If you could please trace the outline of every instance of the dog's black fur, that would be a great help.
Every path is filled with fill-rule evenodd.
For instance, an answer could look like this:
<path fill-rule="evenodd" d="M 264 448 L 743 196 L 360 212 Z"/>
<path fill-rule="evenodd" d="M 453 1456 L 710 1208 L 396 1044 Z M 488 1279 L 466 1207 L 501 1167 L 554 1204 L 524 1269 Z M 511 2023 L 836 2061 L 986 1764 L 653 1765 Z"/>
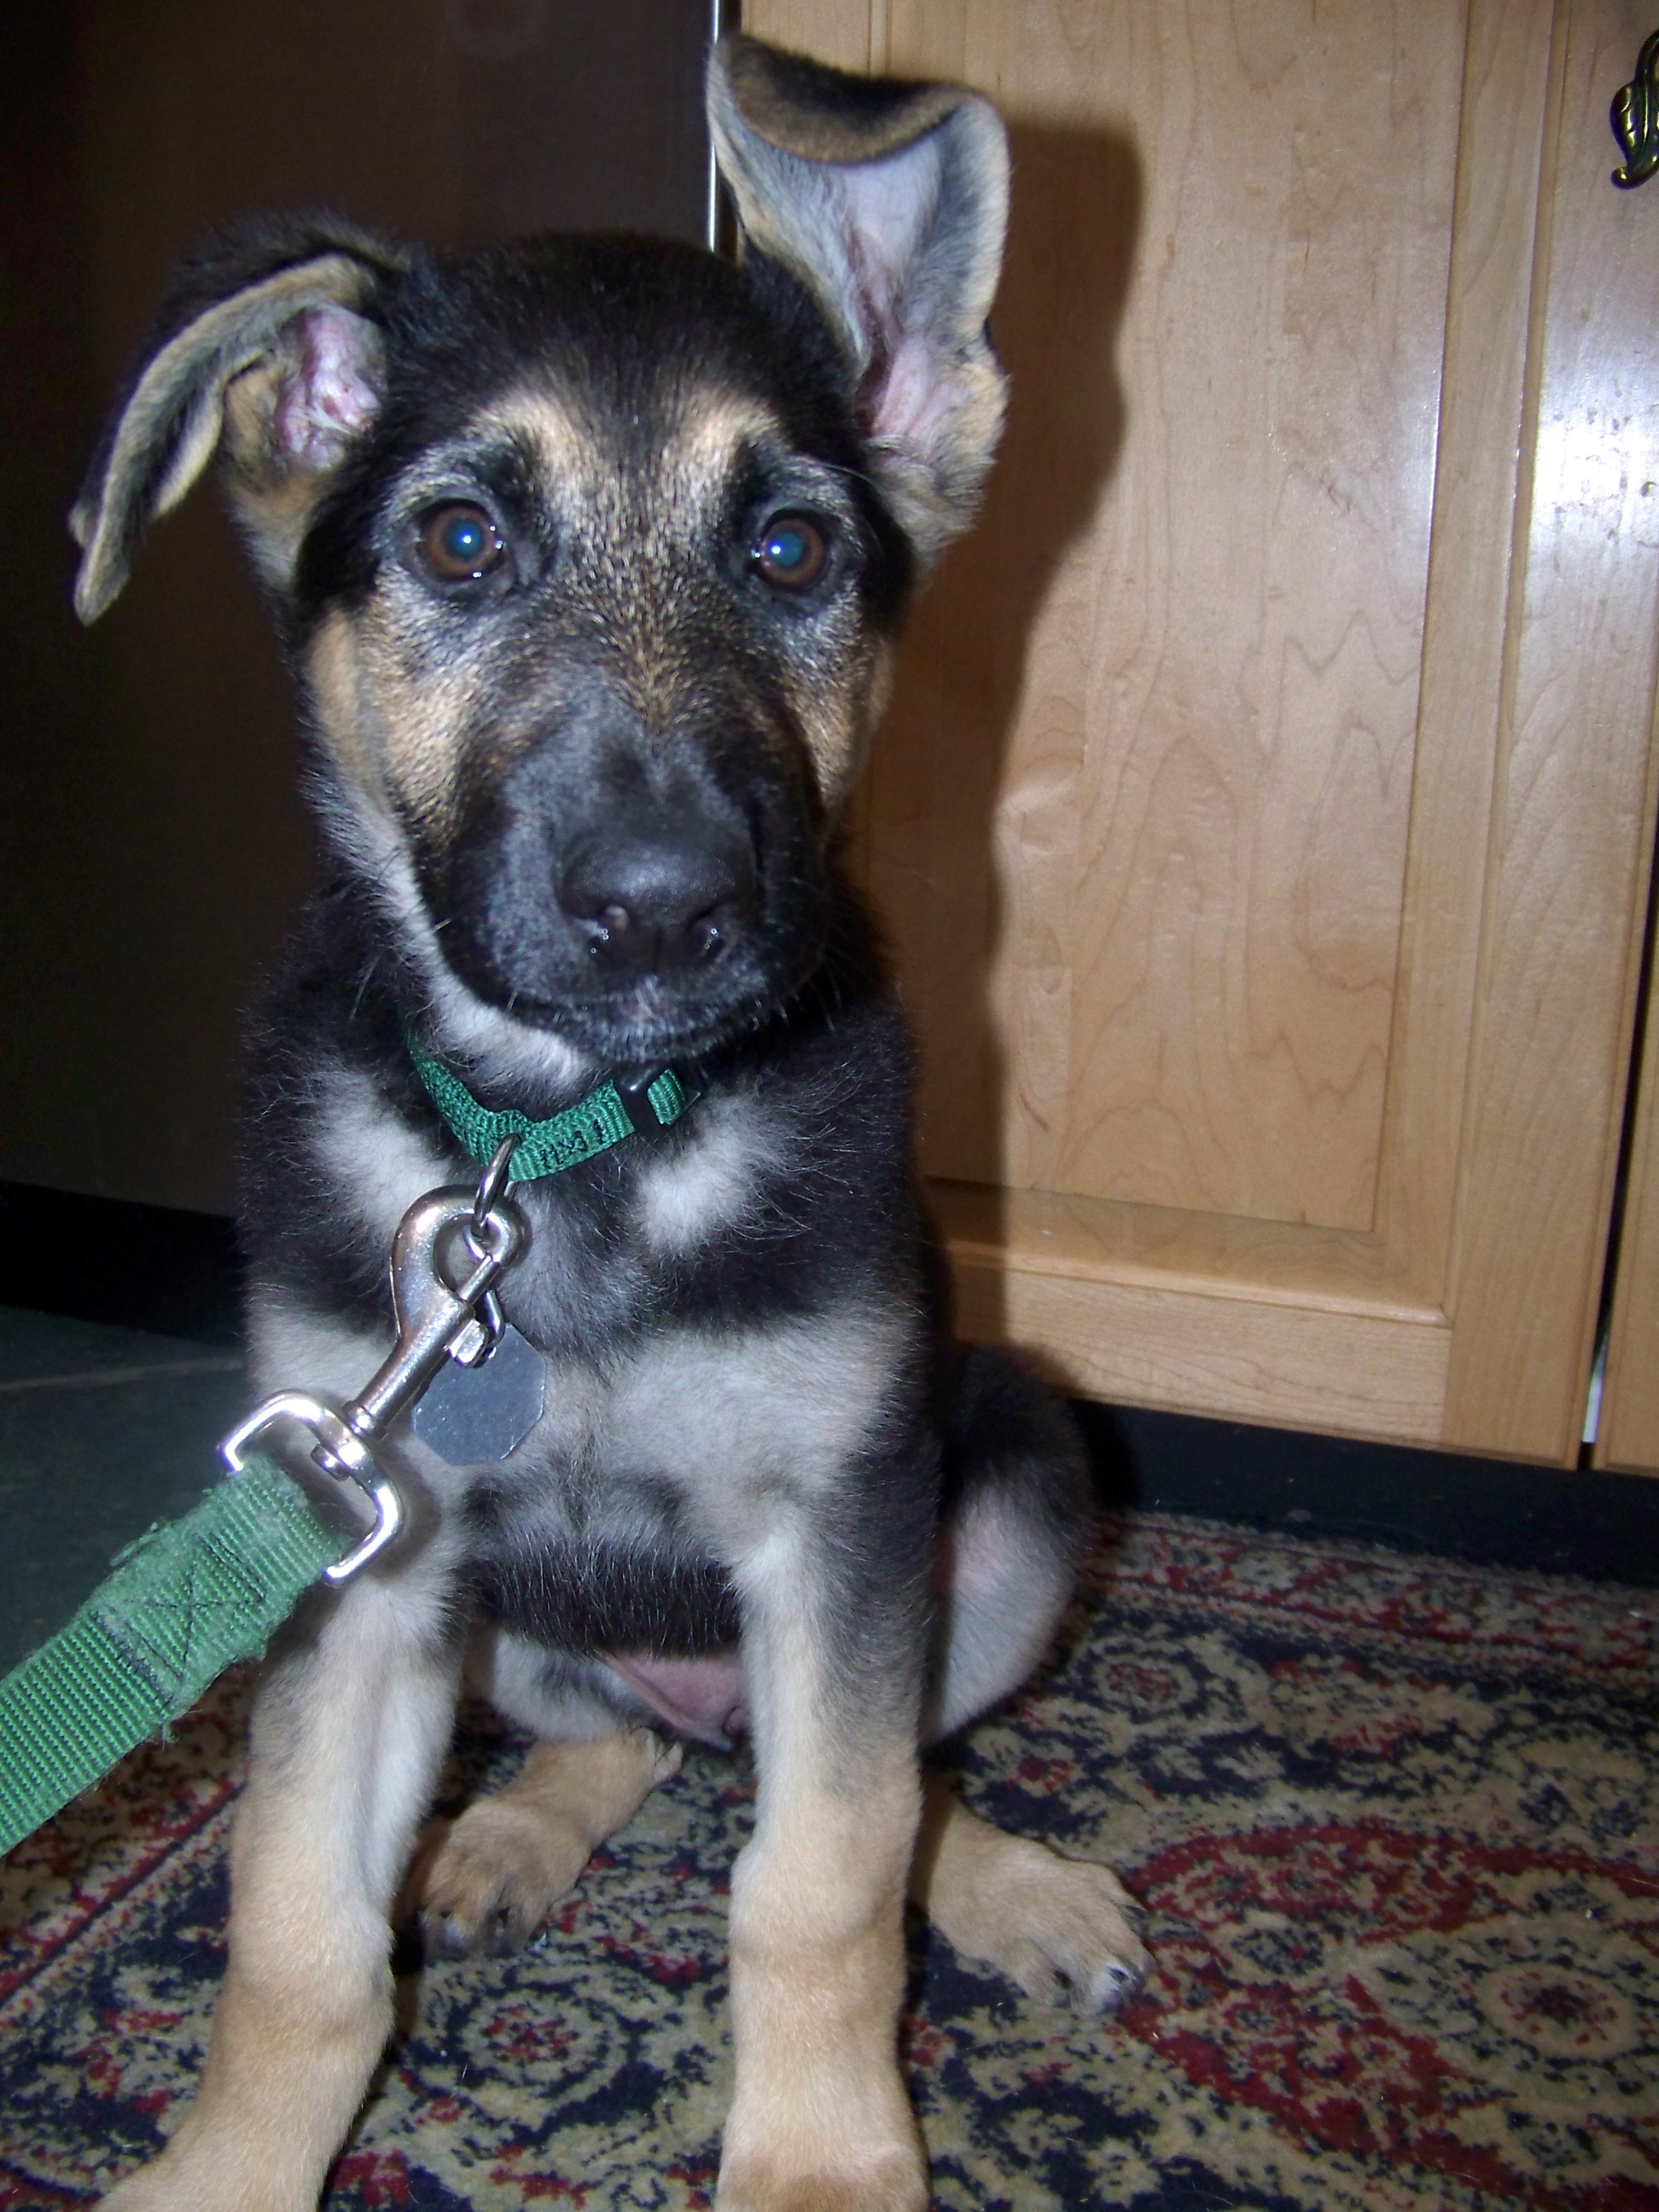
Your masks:
<path fill-rule="evenodd" d="M 185 270 L 145 345 L 76 513 L 88 618 L 118 591 L 141 532 L 217 451 L 301 685 L 325 865 L 252 1036 L 242 1180 L 255 1363 L 264 1381 L 348 1392 L 385 1346 L 388 1237 L 423 1188 L 476 1176 L 414 1072 L 412 1039 L 496 1108 L 547 1116 L 610 1076 L 673 1063 L 696 1094 L 681 1120 L 512 1194 L 530 1232 L 501 1303 L 546 1364 L 548 1412 L 502 1462 L 457 1471 L 402 1435 L 387 1449 L 410 1509 L 410 1534 L 356 1583 L 311 1602 L 271 1665 L 239 1839 L 230 1973 L 203 2096 L 163 2161 L 116 2192 L 121 2206 L 300 2208 L 311 2201 L 385 2033 L 383 1917 L 434 1773 L 470 1635 L 475 1679 L 544 1741 L 521 1788 L 466 1816 L 423 1876 L 428 1929 L 448 1948 L 523 1933 L 670 1764 L 658 1735 L 754 1727 L 761 1814 L 733 1897 L 738 2087 L 723 2167 L 722 2207 L 912 2206 L 926 2188 L 893 2058 L 900 1894 L 916 1830 L 916 1749 L 1014 1686 L 1063 1608 L 1086 1520 L 1087 1482 L 1070 1423 L 1000 1357 L 954 1352 L 911 1166 L 911 1046 L 876 932 L 838 859 L 837 826 L 911 592 L 972 506 L 1000 419 L 1001 380 L 981 331 L 1000 243 L 1004 154 L 990 110 L 954 88 L 859 84 L 738 40 L 716 59 L 710 108 L 747 240 L 742 264 L 646 241 L 542 241 L 449 262 L 319 219 L 245 229 Z M 994 1835 L 940 1796 L 926 1816 L 911 1887 L 954 1937 L 1042 1990 L 1060 1972 L 1097 2004 L 1132 1984 L 1140 1957 L 1112 1877 Z"/>

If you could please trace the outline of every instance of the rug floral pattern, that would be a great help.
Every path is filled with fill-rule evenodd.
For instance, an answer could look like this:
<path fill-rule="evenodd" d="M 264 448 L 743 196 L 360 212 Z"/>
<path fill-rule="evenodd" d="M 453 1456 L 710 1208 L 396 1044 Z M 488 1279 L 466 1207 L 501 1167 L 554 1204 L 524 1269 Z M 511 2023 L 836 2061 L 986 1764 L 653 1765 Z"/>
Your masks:
<path fill-rule="evenodd" d="M 1017 1706 L 974 1733 L 962 1759 L 969 1797 L 1002 1824 L 1118 1864 L 1150 1911 L 1154 1977 L 1114 2024 L 1038 2008 L 917 1928 L 902 2040 L 946 2212 L 1048 2212 L 1102 2204 L 1159 2212 L 1659 2212 L 1659 1602 L 1637 1591 L 1498 1573 L 1170 1517 L 1111 1527 L 1058 1662 Z M 609 1848 L 532 1949 L 501 1962 L 438 1964 L 401 1980 L 401 2027 L 325 2199 L 329 2212 L 489 2212 L 548 2203 L 601 2212 L 709 2205 L 729 2081 L 723 1943 L 727 1871 L 750 1821 L 752 1784 L 743 1765 L 701 1751 Z M 79 2207 L 155 2148 L 182 2109 L 205 2044 L 226 1912 L 225 1850 L 247 1684 L 234 1680 L 0 1868 L 0 2209 Z M 509 1772 L 516 1747 L 474 1729 L 459 1746 L 453 1789 Z"/>

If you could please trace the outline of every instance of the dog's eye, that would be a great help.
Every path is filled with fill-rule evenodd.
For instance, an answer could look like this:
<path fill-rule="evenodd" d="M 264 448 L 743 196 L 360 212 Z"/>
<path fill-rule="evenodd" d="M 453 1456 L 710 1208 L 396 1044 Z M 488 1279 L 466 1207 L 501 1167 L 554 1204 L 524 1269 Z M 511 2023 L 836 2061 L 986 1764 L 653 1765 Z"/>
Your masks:
<path fill-rule="evenodd" d="M 488 512 L 471 502 L 450 502 L 432 509 L 421 519 L 417 543 L 424 562 L 437 577 L 447 582 L 476 581 L 499 566 L 506 556 L 506 544 Z"/>
<path fill-rule="evenodd" d="M 751 548 L 750 563 L 768 584 L 786 590 L 802 592 L 818 582 L 828 560 L 828 545 L 823 533 L 814 521 L 801 514 L 786 514 L 770 519 Z"/>

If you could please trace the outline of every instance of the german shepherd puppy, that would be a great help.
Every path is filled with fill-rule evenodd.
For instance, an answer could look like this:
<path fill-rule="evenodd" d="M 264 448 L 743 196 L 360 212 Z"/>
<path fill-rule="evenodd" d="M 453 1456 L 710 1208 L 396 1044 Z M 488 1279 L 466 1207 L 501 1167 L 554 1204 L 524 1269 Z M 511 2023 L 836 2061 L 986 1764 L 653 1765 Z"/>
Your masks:
<path fill-rule="evenodd" d="M 708 112 L 743 233 L 740 264 L 665 242 L 547 239 L 447 261 L 320 219 L 245 228 L 182 271 L 76 507 L 81 615 L 94 619 L 119 591 L 140 534 L 217 456 L 300 686 L 325 867 L 254 1036 L 243 1217 L 258 1382 L 350 1395 L 386 1350 L 388 1242 L 418 1194 L 477 1174 L 415 1067 L 429 1055 L 489 1109 L 544 1118 L 605 1082 L 673 1066 L 695 1092 L 687 1111 L 566 1172 L 514 1186 L 529 1243 L 500 1296 L 544 1370 L 542 1417 L 502 1458 L 459 1468 L 400 1429 L 385 1451 L 409 1514 L 401 1540 L 349 1584 L 314 1591 L 273 1652 L 255 1710 L 252 1773 L 236 1827 L 228 1968 L 198 2097 L 164 2153 L 106 2200 L 122 2212 L 303 2212 L 313 2205 L 389 2033 L 389 1919 L 446 1750 L 464 1668 L 536 1742 L 514 1784 L 466 1810 L 417 1877 L 428 1939 L 455 1950 L 524 1939 L 695 1737 L 753 1736 L 759 1808 L 731 1888 L 734 2093 L 719 2180 L 721 2212 L 893 2212 L 927 2203 L 926 2158 L 895 2057 L 906 1888 L 956 1945 L 1040 1996 L 1110 2006 L 1144 1971 L 1133 1907 L 1110 1873 L 988 1828 L 919 1772 L 919 1755 L 1023 1681 L 1066 1605 L 1088 1513 L 1085 1469 L 1068 1419 L 998 1357 L 951 1350 L 911 1166 L 912 1050 L 871 921 L 836 864 L 836 825 L 881 706 L 906 602 L 974 506 L 1000 430 L 1004 381 L 983 330 L 1000 258 L 1008 163 L 994 110 L 961 88 L 853 79 L 735 38 L 712 61 Z"/>

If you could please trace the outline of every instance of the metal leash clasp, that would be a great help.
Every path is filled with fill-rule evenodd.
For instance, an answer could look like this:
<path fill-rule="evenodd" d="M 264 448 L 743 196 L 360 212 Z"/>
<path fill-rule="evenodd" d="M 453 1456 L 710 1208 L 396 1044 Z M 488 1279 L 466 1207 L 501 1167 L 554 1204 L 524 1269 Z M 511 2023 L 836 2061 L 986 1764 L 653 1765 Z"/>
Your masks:
<path fill-rule="evenodd" d="M 501 1195 L 508 1162 L 519 1139 L 512 1137 L 501 1146 L 475 1188 L 447 1186 L 422 1196 L 405 1213 L 394 1237 L 389 1272 L 398 1336 L 392 1352 L 356 1398 L 338 1409 L 302 1390 L 283 1390 L 265 1399 L 220 1442 L 219 1455 L 231 1474 L 242 1472 L 246 1454 L 270 1428 L 287 1422 L 310 1431 L 312 1462 L 335 1478 L 356 1483 L 373 1504 L 375 1519 L 361 1542 L 324 1573 L 329 1583 L 343 1583 L 392 1543 L 404 1522 L 401 1498 L 374 1459 L 372 1449 L 396 1418 L 419 1398 L 447 1356 L 471 1366 L 489 1356 L 503 1325 L 493 1286 L 522 1249 L 526 1233 L 521 1216 Z"/>

